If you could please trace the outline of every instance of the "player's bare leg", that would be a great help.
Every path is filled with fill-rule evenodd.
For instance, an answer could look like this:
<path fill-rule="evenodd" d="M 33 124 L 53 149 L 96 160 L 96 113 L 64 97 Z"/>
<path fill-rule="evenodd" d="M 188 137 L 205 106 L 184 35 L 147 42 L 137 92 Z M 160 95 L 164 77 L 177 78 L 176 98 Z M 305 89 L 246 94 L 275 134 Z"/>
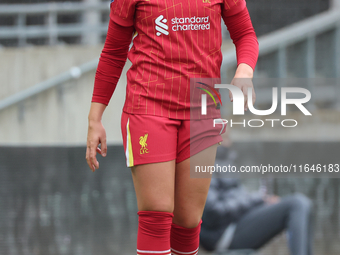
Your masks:
<path fill-rule="evenodd" d="M 139 219 L 137 241 L 137 254 L 155 254 L 170 255 L 170 239 L 171 225 L 173 216 L 174 200 L 175 163 L 175 159 L 167 162 L 139 165 L 132 168 L 132 175 L 137 199 Z"/>
<path fill-rule="evenodd" d="M 174 204 L 174 193 L 175 171 L 175 160 L 170 161 L 150 164 L 137 165 L 131 168 L 134 185 L 137 199 L 138 209 L 140 211 L 154 211 L 173 212 Z"/>
<path fill-rule="evenodd" d="M 200 222 L 209 188 L 211 179 L 211 175 L 208 173 L 205 178 L 190 178 L 190 166 L 193 167 L 196 165 L 203 166 L 210 166 L 214 165 L 215 158 L 216 156 L 217 144 L 216 144 L 196 154 L 189 159 L 184 160 L 176 165 L 175 184 L 175 200 L 174 217 L 173 222 L 181 226 L 189 228 L 196 227 L 199 222 Z"/>
<path fill-rule="evenodd" d="M 173 222 L 171 228 L 171 249 L 174 254 L 197 254 L 199 243 L 200 224 L 210 184 L 211 177 L 209 173 L 205 178 L 190 178 L 190 166 L 193 167 L 196 165 L 206 166 L 213 165 L 215 160 L 217 145 L 215 145 L 208 148 L 188 159 L 181 162 L 176 165 L 175 184 L 175 202 Z"/>

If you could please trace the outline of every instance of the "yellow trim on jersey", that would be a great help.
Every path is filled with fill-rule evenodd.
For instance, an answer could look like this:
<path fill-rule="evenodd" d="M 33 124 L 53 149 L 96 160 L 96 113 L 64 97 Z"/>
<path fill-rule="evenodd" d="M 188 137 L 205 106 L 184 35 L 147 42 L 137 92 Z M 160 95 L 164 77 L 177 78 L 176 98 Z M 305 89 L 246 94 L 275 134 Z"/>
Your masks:
<path fill-rule="evenodd" d="M 134 162 L 132 149 L 131 136 L 129 126 L 129 120 L 128 118 L 127 127 L 127 147 L 126 151 L 127 161 L 127 165 L 128 167 L 132 167 L 134 166 Z"/>

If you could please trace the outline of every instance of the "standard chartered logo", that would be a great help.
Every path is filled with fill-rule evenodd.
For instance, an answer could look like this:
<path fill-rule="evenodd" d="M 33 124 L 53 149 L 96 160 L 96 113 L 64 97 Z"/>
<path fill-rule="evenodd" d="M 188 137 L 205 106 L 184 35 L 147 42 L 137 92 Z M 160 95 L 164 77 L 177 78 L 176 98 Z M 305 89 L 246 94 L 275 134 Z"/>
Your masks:
<path fill-rule="evenodd" d="M 198 17 L 194 16 L 192 17 L 185 17 L 181 18 L 175 17 L 171 19 L 171 30 L 175 32 L 180 31 L 185 31 L 206 30 L 210 30 L 210 20 L 209 16 L 203 17 Z M 168 20 L 162 15 L 161 15 L 156 18 L 155 23 L 155 28 L 157 32 L 156 35 L 159 36 L 162 34 L 167 35 L 169 35 L 169 28 L 167 24 Z"/>
<path fill-rule="evenodd" d="M 165 19 L 163 15 L 160 15 L 155 21 L 156 26 L 155 27 L 155 28 L 157 31 L 156 35 L 159 36 L 162 34 L 167 35 L 169 34 L 168 30 L 167 19 Z"/>
<path fill-rule="evenodd" d="M 178 18 L 176 17 L 171 19 L 172 29 L 174 31 L 183 31 L 192 30 L 190 31 L 199 30 L 210 30 L 210 21 L 209 16 L 203 17 L 198 17 L 194 16 L 192 17 L 188 17 Z"/>

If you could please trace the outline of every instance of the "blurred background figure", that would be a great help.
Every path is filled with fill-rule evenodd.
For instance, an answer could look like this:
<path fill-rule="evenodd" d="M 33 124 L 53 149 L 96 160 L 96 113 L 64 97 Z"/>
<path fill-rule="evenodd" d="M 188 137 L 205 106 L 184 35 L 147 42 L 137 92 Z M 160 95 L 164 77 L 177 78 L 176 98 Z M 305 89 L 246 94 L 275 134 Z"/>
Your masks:
<path fill-rule="evenodd" d="M 313 255 L 313 237 L 312 206 L 311 200 L 304 195 L 300 193 L 293 194 L 282 198 L 274 195 L 267 195 L 264 191 L 263 186 L 259 192 L 249 192 L 242 184 L 240 179 L 230 178 L 224 173 L 214 173 L 207 199 L 206 205 L 202 219 L 201 242 L 201 246 L 210 251 L 216 251 L 222 254 L 223 251 L 232 250 L 257 250 L 262 247 L 278 234 L 285 230 L 287 231 L 289 251 L 291 255 Z M 235 151 L 230 152 L 230 146 L 229 131 L 223 135 L 224 143 L 218 149 L 216 160 L 216 164 L 223 166 L 234 165 Z"/>

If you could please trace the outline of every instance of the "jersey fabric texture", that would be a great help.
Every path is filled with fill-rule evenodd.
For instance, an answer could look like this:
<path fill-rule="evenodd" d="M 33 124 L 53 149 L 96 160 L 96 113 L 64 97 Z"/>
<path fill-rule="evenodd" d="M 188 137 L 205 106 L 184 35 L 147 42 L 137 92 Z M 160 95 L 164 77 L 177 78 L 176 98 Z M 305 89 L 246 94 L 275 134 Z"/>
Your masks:
<path fill-rule="evenodd" d="M 233 1 L 229 0 L 192 0 L 183 2 L 178 0 L 171 1 L 143 0 L 115 0 L 111 5 L 110 20 L 117 25 L 125 28 L 122 38 L 132 37 L 132 28 L 137 32 L 137 36 L 133 39 L 133 45 L 128 55 L 132 65 L 127 74 L 127 90 L 124 111 L 133 114 L 144 114 L 162 116 L 175 119 L 190 119 L 190 78 L 213 78 L 220 77 L 220 68 L 222 60 L 221 47 L 221 17 L 232 25 L 230 32 L 236 33 L 240 30 L 234 28 L 238 26 L 250 27 L 248 41 L 241 44 L 257 45 L 256 37 L 251 24 L 244 0 Z M 121 72 L 114 71 L 123 63 L 119 61 L 111 71 L 106 70 L 102 66 L 109 63 L 101 63 L 97 71 L 93 101 L 108 104 L 107 96 L 111 97 L 115 85 L 109 85 L 109 91 L 101 91 L 100 86 L 96 86 L 96 83 L 111 83 L 101 77 L 105 71 L 115 84 Z M 219 110 L 215 108 L 212 99 L 208 97 L 208 105 L 211 112 L 210 118 L 219 118 Z M 128 43 L 120 42 L 118 57 L 128 53 Z M 248 24 L 239 20 L 233 23 L 233 17 L 245 12 Z M 242 54 L 238 54 L 238 59 L 245 55 L 250 55 L 255 50 L 249 50 Z M 254 60 L 248 62 L 253 68 L 257 58 L 257 52 Z M 240 41 L 238 37 L 233 42 L 237 43 Z M 195 110 L 199 113 L 200 110 L 197 106 Z M 106 54 L 103 50 L 101 58 Z M 100 98 L 102 94 L 107 99 Z M 200 114 L 195 114 L 199 119 Z"/>

